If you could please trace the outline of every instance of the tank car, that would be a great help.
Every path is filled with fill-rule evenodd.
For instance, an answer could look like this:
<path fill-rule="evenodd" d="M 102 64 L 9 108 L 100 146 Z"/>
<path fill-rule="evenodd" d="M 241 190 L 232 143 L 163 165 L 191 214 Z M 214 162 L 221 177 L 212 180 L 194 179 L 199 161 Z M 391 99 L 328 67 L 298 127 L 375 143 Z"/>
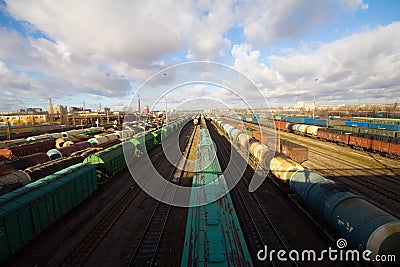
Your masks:
<path fill-rule="evenodd" d="M 341 185 L 323 177 L 312 171 L 305 169 L 296 171 L 290 178 L 290 187 L 295 193 L 301 197 L 308 206 L 318 214 L 322 216 L 327 223 L 337 232 L 356 247 L 361 250 L 370 250 L 375 255 L 396 255 L 396 259 L 400 258 L 400 252 L 399 248 L 400 240 L 400 223 L 399 219 L 389 214 L 371 203 L 364 198 L 348 191 Z"/>

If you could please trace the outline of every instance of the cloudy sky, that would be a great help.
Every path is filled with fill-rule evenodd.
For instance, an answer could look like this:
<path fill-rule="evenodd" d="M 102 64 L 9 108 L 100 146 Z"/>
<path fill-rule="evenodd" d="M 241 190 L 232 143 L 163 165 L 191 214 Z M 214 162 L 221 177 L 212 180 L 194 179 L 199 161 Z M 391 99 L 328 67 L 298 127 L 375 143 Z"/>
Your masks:
<path fill-rule="evenodd" d="M 168 67 L 185 62 L 202 61 L 213 61 L 232 67 L 253 81 L 271 105 L 292 104 L 299 100 L 312 101 L 314 93 L 319 104 L 390 103 L 400 100 L 400 11 L 400 2 L 381 0 L 302 0 L 182 1 L 136 0 L 129 1 L 93 0 L 78 1 L 24 0 L 0 0 L 0 89 L 2 93 L 0 112 L 29 107 L 46 107 L 50 96 L 55 104 L 65 104 L 69 106 L 81 106 L 84 100 L 86 107 L 96 109 L 101 105 L 117 109 L 126 105 L 142 83 L 150 77 Z M 182 91 L 176 98 L 188 98 L 205 97 L 211 90 L 218 90 L 215 86 L 193 85 Z M 154 88 L 162 88 L 161 78 L 153 83 Z M 146 90 L 152 91 L 152 86 L 146 86 Z M 142 102 L 151 101 L 145 97 Z M 218 95 L 230 95 L 225 92 Z"/>

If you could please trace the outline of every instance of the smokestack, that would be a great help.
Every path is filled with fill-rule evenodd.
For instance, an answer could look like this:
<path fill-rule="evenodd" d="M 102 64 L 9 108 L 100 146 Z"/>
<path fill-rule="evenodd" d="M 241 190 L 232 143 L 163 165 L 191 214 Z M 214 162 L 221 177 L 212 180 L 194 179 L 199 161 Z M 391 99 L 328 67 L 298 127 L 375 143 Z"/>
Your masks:
<path fill-rule="evenodd" d="M 140 101 L 140 97 L 138 94 L 138 110 L 139 114 L 141 114 L 141 110 Z"/>

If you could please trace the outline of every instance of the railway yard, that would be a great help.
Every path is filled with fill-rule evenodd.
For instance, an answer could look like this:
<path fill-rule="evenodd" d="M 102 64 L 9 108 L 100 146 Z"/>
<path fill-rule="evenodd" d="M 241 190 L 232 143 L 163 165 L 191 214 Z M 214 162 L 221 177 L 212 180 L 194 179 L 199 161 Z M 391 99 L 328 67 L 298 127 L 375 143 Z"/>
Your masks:
<path fill-rule="evenodd" d="M 396 136 L 387 136 L 390 132 L 380 129 L 381 137 L 377 138 L 378 129 L 372 131 L 374 135 L 359 132 L 346 133 L 338 131 L 349 131 L 358 126 L 345 126 L 329 129 L 317 125 L 297 124 L 282 119 L 271 122 L 224 115 L 203 116 L 195 114 L 191 117 L 173 118 L 168 126 L 155 120 L 152 128 L 145 131 L 108 131 L 99 127 L 40 135 L 2 143 L 0 154 L 3 158 L 0 167 L 0 263 L 5 266 L 320 266 L 319 255 L 328 248 L 339 249 L 371 250 L 371 255 L 393 255 L 384 265 L 399 266 L 400 256 L 400 165 L 394 142 Z M 154 178 L 156 172 L 169 182 L 158 188 L 162 199 L 175 200 L 179 191 L 170 185 L 178 185 L 191 190 L 185 198 L 191 207 L 178 207 L 155 199 L 141 188 Z M 330 260 L 323 258 L 324 266 L 374 266 L 364 260 Z M 316 260 L 303 260 L 301 251 L 316 251 Z M 295 256 L 285 261 L 276 256 L 279 250 Z M 276 253 L 260 258 L 266 248 Z M 347 242 L 344 247 L 338 247 L 338 239 Z M 365 149 L 365 140 L 369 140 L 370 149 Z M 339 136 L 330 140 L 324 137 L 329 135 Z M 293 251 L 300 251 L 298 258 Z M 381 148 L 388 142 L 387 149 Z M 379 142 L 379 147 L 372 142 Z"/>

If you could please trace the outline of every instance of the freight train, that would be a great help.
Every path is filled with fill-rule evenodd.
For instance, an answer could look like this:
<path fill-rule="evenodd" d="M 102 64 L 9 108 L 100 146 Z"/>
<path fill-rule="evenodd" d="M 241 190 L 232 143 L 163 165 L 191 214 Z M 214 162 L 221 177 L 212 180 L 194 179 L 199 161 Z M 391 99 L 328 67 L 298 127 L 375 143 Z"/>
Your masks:
<path fill-rule="evenodd" d="M 274 120 L 280 122 L 288 122 L 296 124 L 301 124 L 312 125 L 343 130 L 354 133 L 366 133 L 374 135 L 394 137 L 400 137 L 400 127 L 399 123 L 400 119 L 390 119 L 368 118 L 338 118 L 330 117 L 329 120 L 323 119 L 318 119 L 299 117 L 295 117 L 278 115 L 274 115 Z M 232 118 L 254 123 L 267 124 L 272 124 L 272 122 L 265 119 L 261 117 L 243 116 L 231 115 Z"/>
<path fill-rule="evenodd" d="M 275 116 L 275 119 L 281 121 L 296 123 L 313 125 L 322 126 L 326 127 L 332 125 L 343 125 L 362 128 L 373 129 L 379 129 L 391 131 L 400 131 L 400 119 L 368 118 L 364 117 L 342 118 L 336 118 L 332 117 L 328 120 L 324 119 L 317 119 L 300 117 L 282 116 Z"/>
<path fill-rule="evenodd" d="M 32 143 L 36 141 L 47 140 L 53 140 L 59 138 L 64 138 L 85 135 L 92 135 L 100 133 L 105 131 L 104 127 L 89 127 L 91 128 L 81 129 L 75 129 L 67 131 L 50 133 L 43 134 L 39 135 L 35 135 L 33 136 L 31 135 L 25 138 L 22 138 L 10 140 L 0 141 L 0 148 L 3 148 L 22 145 L 24 144 L 28 144 Z"/>
<path fill-rule="evenodd" d="M 181 266 L 253 266 L 250 255 L 235 209 L 233 209 L 233 203 L 231 198 L 224 178 L 217 158 L 214 156 L 216 152 L 210 135 L 207 129 L 201 128 L 199 133 L 196 160 L 195 173 L 192 184 L 192 191 L 190 197 L 190 205 L 186 227 L 184 246 L 184 250 L 182 256 Z M 208 189 L 199 190 L 199 186 L 208 185 Z M 210 200 L 208 204 L 202 206 L 202 202 L 206 199 Z"/>
<path fill-rule="evenodd" d="M 48 161 L 48 156 L 44 153 L 33 156 L 41 159 L 42 164 L 27 168 L 20 166 L 25 171 L 10 170 L 13 176 L 8 176 L 8 186 L 12 188 L 12 182 L 22 184 L 23 186 L 1 196 L 0 201 L 0 262 L 4 261 L 13 253 L 55 221 L 59 219 L 68 211 L 80 203 L 97 189 L 98 183 L 107 178 L 111 178 L 127 167 L 124 155 L 133 161 L 143 153 L 143 149 L 149 150 L 161 142 L 161 138 L 168 136 L 182 127 L 189 121 L 187 117 L 170 124 L 166 127 L 150 132 L 143 132 L 123 142 L 86 156 L 81 154 L 73 157 L 61 158 L 56 160 Z M 42 174 L 48 174 L 47 176 L 32 182 L 30 182 Z M 5 177 L 0 177 L 0 181 L 5 181 Z M 50 174 L 52 170 L 57 172 Z"/>
<path fill-rule="evenodd" d="M 55 124 L 52 125 L 48 124 L 42 124 L 38 125 L 28 126 L 23 126 L 19 127 L 13 126 L 10 127 L 11 136 L 13 140 L 18 139 L 24 139 L 30 136 L 34 135 L 38 135 L 49 133 L 55 133 L 64 131 L 65 132 L 72 131 L 76 131 L 72 128 L 76 128 L 74 126 L 70 126 Z M 6 126 L 0 126 L 0 140 L 5 140 L 6 142 L 7 136 L 9 131 Z M 104 128 L 102 127 L 90 127 L 90 128 L 80 129 L 79 130 L 85 131 L 91 128 Z M 89 126 L 84 126 L 87 127 Z"/>
<path fill-rule="evenodd" d="M 400 257 L 399 249 L 400 239 L 400 220 L 374 205 L 364 198 L 347 191 L 344 186 L 333 181 L 325 178 L 283 157 L 279 157 L 271 158 L 267 156 L 261 158 L 263 166 L 267 164 L 273 175 L 281 180 L 288 182 L 290 187 L 319 218 L 323 218 L 326 223 L 338 234 L 343 237 L 355 247 L 360 250 L 369 250 L 375 255 L 395 255 L 398 260 Z M 243 142 L 244 138 L 240 138 L 244 133 L 231 125 L 219 120 L 214 119 L 215 125 L 223 131 L 227 137 L 233 143 L 241 149 L 248 149 L 255 146 L 262 147 L 265 155 L 273 154 L 271 149 L 261 144 L 257 141 L 246 138 L 246 142 Z M 255 149 L 248 150 L 255 158 L 259 158 L 255 153 Z"/>
<path fill-rule="evenodd" d="M 257 118 L 257 123 L 251 120 L 246 119 L 245 121 L 253 123 L 270 128 L 274 128 L 278 130 L 291 132 L 306 136 L 323 140 L 351 147 L 356 149 L 369 151 L 393 158 L 400 158 L 400 135 L 398 136 L 396 131 L 385 130 L 369 128 L 364 128 L 348 126 L 334 126 L 333 128 L 329 128 L 311 125 L 281 121 L 265 121 Z M 378 130 L 385 133 L 381 135 L 371 134 L 373 132 L 377 133 Z M 353 132 L 349 131 L 349 128 L 357 129 L 357 132 Z M 371 133 L 362 132 L 367 130 Z"/>

